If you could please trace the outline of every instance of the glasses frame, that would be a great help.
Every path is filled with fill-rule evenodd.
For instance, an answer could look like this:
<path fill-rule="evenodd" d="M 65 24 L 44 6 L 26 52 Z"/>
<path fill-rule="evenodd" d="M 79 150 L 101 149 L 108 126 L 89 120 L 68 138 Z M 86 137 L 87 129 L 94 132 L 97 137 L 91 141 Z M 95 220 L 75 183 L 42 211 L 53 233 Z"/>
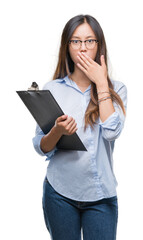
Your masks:
<path fill-rule="evenodd" d="M 81 47 L 82 42 L 84 42 L 85 45 L 87 49 L 91 49 L 87 47 L 86 43 L 87 41 L 92 40 L 92 41 L 95 41 L 97 44 L 100 41 L 96 39 L 88 39 L 83 41 L 81 40 L 78 40 L 78 39 L 76 40 L 76 39 L 69 40 L 69 44 L 71 44 L 72 42 L 74 42 L 74 41 L 79 41 L 80 43 L 79 47 L 77 49 L 79 49 Z M 75 47 L 74 49 L 76 49 Z M 91 48 L 92 49 L 92 48 Z"/>

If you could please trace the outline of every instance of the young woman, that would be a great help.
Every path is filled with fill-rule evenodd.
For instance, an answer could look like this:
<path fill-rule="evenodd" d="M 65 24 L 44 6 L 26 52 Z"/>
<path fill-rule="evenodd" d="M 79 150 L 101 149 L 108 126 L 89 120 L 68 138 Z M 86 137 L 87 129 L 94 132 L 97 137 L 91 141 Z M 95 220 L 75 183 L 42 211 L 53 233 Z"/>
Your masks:
<path fill-rule="evenodd" d="M 116 188 L 117 182 L 113 170 L 113 153 L 115 140 L 119 137 L 123 128 L 125 119 L 127 103 L 127 90 L 125 85 L 121 82 L 110 79 L 108 74 L 107 59 L 107 52 L 105 40 L 103 32 L 97 20 L 93 17 L 89 15 L 78 15 L 69 20 L 65 26 L 62 35 L 57 67 L 52 81 L 49 81 L 43 88 L 50 90 L 65 114 L 57 118 L 54 126 L 49 133 L 45 135 L 37 124 L 36 134 L 33 140 L 34 147 L 39 154 L 46 156 L 49 161 L 46 175 L 43 186 L 43 207 L 45 222 L 52 240 L 80 240 L 82 231 L 84 240 L 115 240 L 117 227 L 118 213 L 118 204 Z M 57 148 L 56 145 L 62 135 L 71 135 L 76 132 L 88 151 L 75 151 L 69 150 L 65 151 Z"/>

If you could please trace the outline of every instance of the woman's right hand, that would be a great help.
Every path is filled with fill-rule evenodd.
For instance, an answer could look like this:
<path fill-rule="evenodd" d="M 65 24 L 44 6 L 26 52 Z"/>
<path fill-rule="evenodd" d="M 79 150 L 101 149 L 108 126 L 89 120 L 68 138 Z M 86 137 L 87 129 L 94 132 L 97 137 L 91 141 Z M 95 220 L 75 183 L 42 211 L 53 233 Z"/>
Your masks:
<path fill-rule="evenodd" d="M 61 133 L 61 135 L 71 135 L 77 131 L 77 126 L 76 128 L 77 123 L 75 121 L 72 117 L 68 117 L 68 115 L 63 115 L 59 117 L 58 117 L 55 122 L 55 126 L 54 126 L 57 130 L 57 131 Z"/>

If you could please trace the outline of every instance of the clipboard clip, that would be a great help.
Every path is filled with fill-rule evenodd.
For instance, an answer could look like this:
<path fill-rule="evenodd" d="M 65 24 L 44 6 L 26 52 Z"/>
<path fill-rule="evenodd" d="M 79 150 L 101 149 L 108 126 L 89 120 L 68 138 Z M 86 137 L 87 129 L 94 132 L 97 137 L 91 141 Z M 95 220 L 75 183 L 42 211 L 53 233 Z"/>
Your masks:
<path fill-rule="evenodd" d="M 32 82 L 32 84 L 30 88 L 28 88 L 28 92 L 29 90 L 32 91 L 38 91 L 39 89 L 39 87 L 37 83 L 36 82 Z"/>

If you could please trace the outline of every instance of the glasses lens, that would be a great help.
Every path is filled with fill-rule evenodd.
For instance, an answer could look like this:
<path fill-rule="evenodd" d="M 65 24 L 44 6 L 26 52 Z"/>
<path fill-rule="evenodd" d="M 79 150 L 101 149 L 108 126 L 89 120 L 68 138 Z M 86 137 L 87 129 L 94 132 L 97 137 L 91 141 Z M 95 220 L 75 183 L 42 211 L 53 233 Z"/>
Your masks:
<path fill-rule="evenodd" d="M 71 45 L 73 49 L 79 49 L 80 47 L 80 41 L 78 40 L 71 40 Z"/>
<path fill-rule="evenodd" d="M 84 45 L 85 44 L 87 49 L 93 49 L 95 47 L 96 43 L 97 42 L 93 39 L 89 39 L 89 40 L 84 41 Z M 79 40 L 70 40 L 71 47 L 74 49 L 79 49 L 81 46 L 81 41 Z"/>
<path fill-rule="evenodd" d="M 96 43 L 95 40 L 90 39 L 86 41 L 86 47 L 89 49 L 93 49 L 94 48 Z"/>

